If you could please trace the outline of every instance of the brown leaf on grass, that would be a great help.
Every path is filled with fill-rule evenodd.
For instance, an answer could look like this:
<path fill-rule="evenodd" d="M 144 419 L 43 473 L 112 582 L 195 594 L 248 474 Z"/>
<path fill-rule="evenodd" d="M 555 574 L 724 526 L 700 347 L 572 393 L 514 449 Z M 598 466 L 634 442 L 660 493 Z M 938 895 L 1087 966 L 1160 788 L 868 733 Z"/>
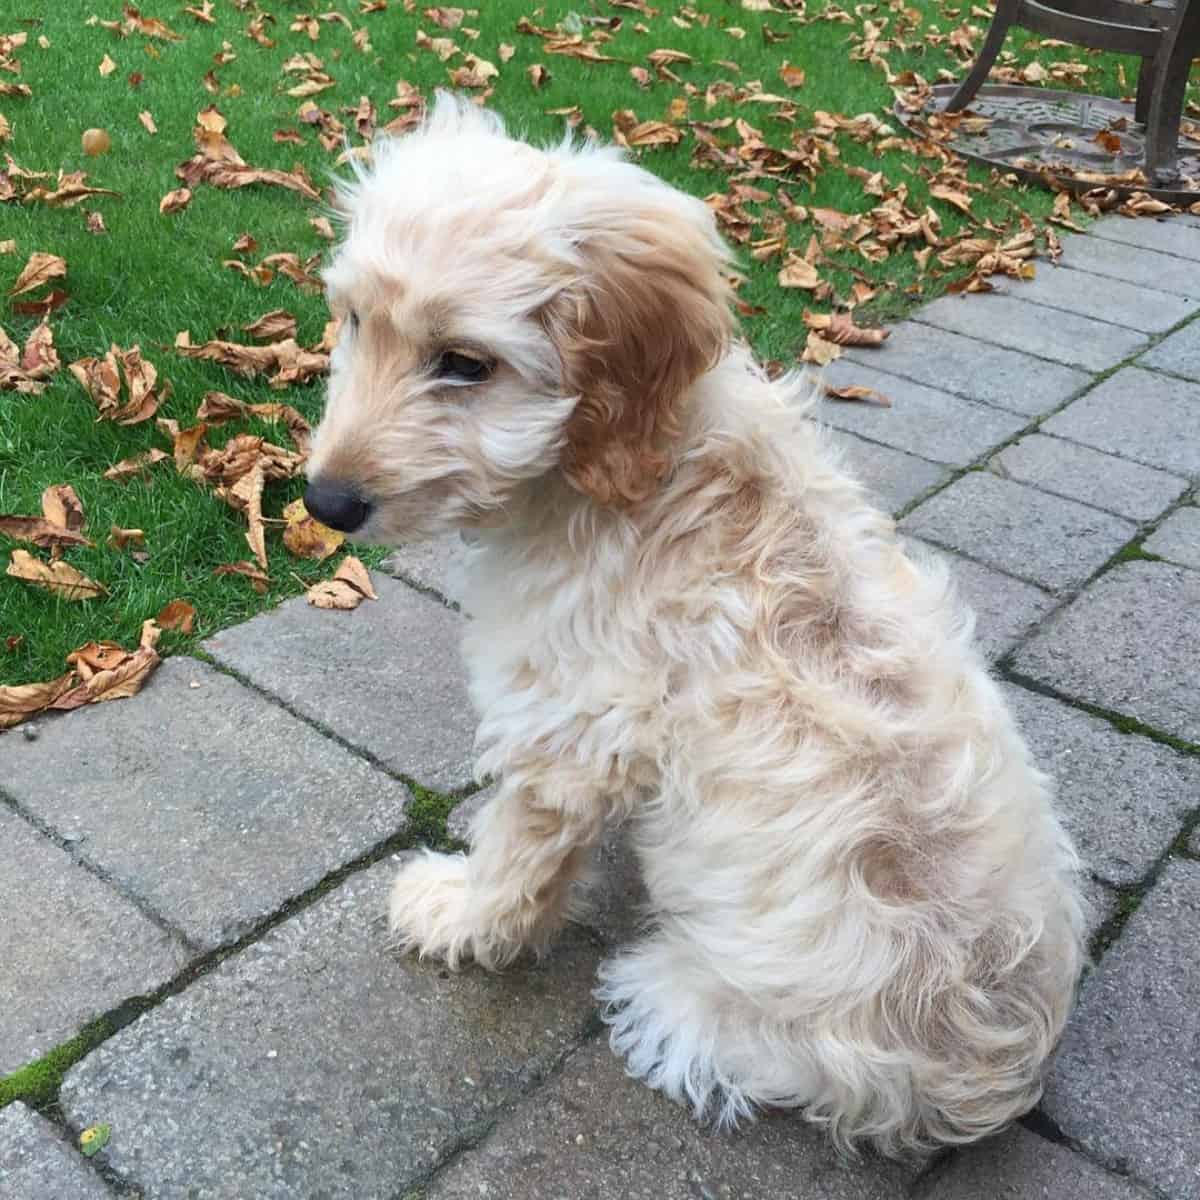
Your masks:
<path fill-rule="evenodd" d="M 174 347 L 177 353 L 188 357 L 217 363 L 241 375 L 248 376 L 274 371 L 271 380 L 272 387 L 282 388 L 294 383 L 303 383 L 328 371 L 330 357 L 324 352 L 307 350 L 290 338 L 261 346 L 253 346 L 216 339 L 199 345 L 193 345 L 186 330 L 176 336 Z"/>
<path fill-rule="evenodd" d="M 241 561 L 236 563 L 224 564 L 213 569 L 213 574 L 217 576 L 240 575 L 246 578 L 257 593 L 261 595 L 266 594 L 270 583 L 269 577 L 253 563 L 246 561 Z"/>
<path fill-rule="evenodd" d="M 50 709 L 70 711 L 89 704 L 129 698 L 137 694 L 161 660 L 154 644 L 159 632 L 153 621 L 143 623 L 141 645 L 130 653 L 114 643 L 90 643 L 69 655 L 67 660 L 74 668 L 81 682 L 48 705 Z M 100 667 L 92 666 L 95 660 L 107 664 Z"/>
<path fill-rule="evenodd" d="M 82 504 L 72 486 L 68 484 L 50 485 L 42 492 L 41 503 L 44 517 L 55 525 L 72 532 L 80 532 L 85 526 L 86 522 Z"/>
<path fill-rule="evenodd" d="M 25 204 L 40 203 L 51 208 L 72 207 L 88 197 L 99 196 L 119 196 L 120 193 L 109 189 L 94 187 L 86 183 L 87 173 L 82 171 L 70 172 L 60 171 L 55 186 L 51 189 L 38 185 L 27 191 L 22 198 Z"/>
<path fill-rule="evenodd" d="M 13 653 L 17 652 L 20 648 L 24 641 L 24 635 L 13 635 L 5 638 L 5 645 L 8 652 Z"/>
<path fill-rule="evenodd" d="M 878 346 L 889 337 L 890 331 L 882 328 L 863 328 L 856 325 L 851 314 L 845 313 L 821 314 L 805 311 L 803 318 L 809 329 L 817 331 L 826 340 L 840 346 Z"/>
<path fill-rule="evenodd" d="M 431 7 L 424 10 L 425 17 L 441 28 L 451 30 L 458 28 L 461 24 L 465 16 L 465 10 L 460 7 Z"/>
<path fill-rule="evenodd" d="M 30 379 L 41 380 L 47 379 L 60 368 L 61 362 L 53 344 L 53 333 L 49 324 L 44 320 L 29 335 L 19 363 L 20 368 Z"/>
<path fill-rule="evenodd" d="M 514 45 L 507 43 L 500 43 L 498 47 L 498 56 L 503 63 L 506 63 L 512 59 L 516 53 L 516 49 Z"/>
<path fill-rule="evenodd" d="M 117 68 L 117 63 L 106 53 L 100 63 L 98 69 L 102 77 L 109 77 Z"/>
<path fill-rule="evenodd" d="M 205 394 L 197 413 L 197 419 L 213 425 L 221 424 L 231 420 L 242 420 L 253 416 L 264 420 L 284 422 L 300 454 L 307 455 L 311 441 L 311 426 L 305 417 L 292 406 L 279 403 L 250 404 L 221 392 L 212 391 Z"/>
<path fill-rule="evenodd" d="M 170 385 L 165 383 L 161 390 L 156 388 L 157 370 L 153 364 L 143 358 L 138 344 L 126 350 L 113 345 L 103 359 L 89 357 L 70 364 L 69 369 L 97 406 L 99 419 L 112 421 L 121 425 L 137 424 L 153 416 L 161 402 L 170 395 Z M 129 397 L 124 404 L 120 404 L 120 365 Z"/>
<path fill-rule="evenodd" d="M 308 514 L 302 499 L 298 499 L 285 506 L 283 516 L 287 523 L 283 533 L 284 546 L 295 556 L 321 561 L 333 554 L 345 541 L 345 535 L 322 524 Z"/>
<path fill-rule="evenodd" d="M 136 477 L 147 475 L 155 464 L 167 460 L 169 456 L 161 450 L 153 449 L 122 460 L 102 473 L 105 479 L 121 482 L 125 482 Z"/>
<path fill-rule="evenodd" d="M 14 302 L 10 305 L 12 313 L 24 315 L 40 316 L 44 317 L 62 307 L 70 298 L 66 292 L 54 289 L 41 299 L 26 301 Z"/>
<path fill-rule="evenodd" d="M 801 355 L 801 361 L 815 364 L 821 366 L 825 366 L 840 357 L 842 352 L 841 347 L 823 337 L 820 332 L 814 330 L 809 332 L 804 350 Z"/>
<path fill-rule="evenodd" d="M 95 235 L 102 235 L 108 232 L 104 223 L 102 214 L 97 211 L 86 213 L 86 228 L 89 233 Z"/>
<path fill-rule="evenodd" d="M 185 600 L 175 599 L 168 603 L 159 613 L 155 619 L 158 625 L 165 631 L 178 631 L 186 635 L 193 631 L 196 614 L 195 608 Z"/>
<path fill-rule="evenodd" d="M 779 69 L 779 74 L 784 83 L 790 88 L 798 88 L 804 85 L 806 78 L 805 70 L 785 62 Z"/>
<path fill-rule="evenodd" d="M 28 542 L 44 549 L 93 545 L 88 539 L 79 533 L 71 531 L 43 518 L 38 517 L 3 514 L 0 518 L 0 534 L 17 541 Z"/>
<path fill-rule="evenodd" d="M 821 281 L 816 267 L 805 259 L 795 256 L 789 260 L 779 272 L 777 278 L 779 286 L 786 288 L 796 288 L 808 290 L 815 289 Z"/>
<path fill-rule="evenodd" d="M 124 26 L 126 33 L 138 33 L 146 37 L 151 38 L 177 42 L 183 40 L 182 36 L 171 29 L 159 18 L 144 18 L 136 7 L 128 3 L 123 6 Z"/>
<path fill-rule="evenodd" d="M 321 238 L 330 241 L 336 240 L 336 234 L 329 219 L 325 217 L 316 217 L 309 220 L 310 224 Z"/>
<path fill-rule="evenodd" d="M 212 14 L 213 6 L 213 0 L 202 0 L 201 4 L 198 8 L 194 6 L 188 6 L 183 9 L 183 12 L 191 16 L 199 22 L 210 25 L 215 23 L 215 19 Z"/>
<path fill-rule="evenodd" d="M 951 205 L 968 216 L 972 215 L 971 208 L 971 197 L 966 192 L 957 190 L 944 185 L 935 185 L 930 188 L 930 195 Z"/>
<path fill-rule="evenodd" d="M 353 610 L 366 598 L 374 600 L 379 599 L 371 584 L 367 570 L 358 558 L 348 555 L 339 566 L 331 580 L 318 583 L 309 588 L 306 594 L 307 603 L 319 608 L 345 610 Z"/>
<path fill-rule="evenodd" d="M 42 588 L 71 601 L 87 599 L 106 594 L 106 589 L 63 561 L 48 562 L 34 557 L 24 550 L 17 549 L 12 551 L 6 574 L 33 586 Z"/>
<path fill-rule="evenodd" d="M 539 90 L 551 81 L 552 75 L 543 64 L 537 63 L 526 68 L 526 73 L 534 89 Z M 634 70 L 642 70 L 640 67 Z M 649 78 L 647 74 L 647 82 Z"/>
<path fill-rule="evenodd" d="M 242 330 L 258 341 L 274 342 L 295 337 L 297 330 L 297 322 L 295 317 L 284 309 L 276 309 L 264 314 L 251 324 L 242 326 Z"/>
<path fill-rule="evenodd" d="M 265 543 L 265 529 L 262 512 L 262 496 L 264 484 L 264 474 L 261 460 L 231 488 L 233 494 L 244 501 L 248 527 L 245 537 L 257 563 L 265 573 L 268 568 L 267 554 Z"/>
<path fill-rule="evenodd" d="M 138 118 L 140 122 L 149 134 L 156 135 L 158 131 L 157 127 L 152 115 L 147 109 L 138 113 Z"/>
<path fill-rule="evenodd" d="M 160 201 L 159 210 L 161 214 L 170 215 L 186 209 L 192 200 L 193 193 L 188 187 L 182 187 L 171 191 L 165 194 Z"/>
<path fill-rule="evenodd" d="M 54 680 L 14 686 L 0 686 L 0 729 L 10 728 L 44 710 L 67 691 L 76 681 L 77 677 L 72 671 Z"/>
<path fill-rule="evenodd" d="M 840 387 L 825 385 L 825 394 L 827 398 L 848 401 L 862 401 L 874 403 L 884 407 L 891 407 L 891 401 L 888 397 L 872 388 L 861 385 L 852 385 Z"/>
<path fill-rule="evenodd" d="M 678 144 L 683 139 L 683 131 L 677 127 L 666 122 L 656 120 L 638 121 L 636 115 L 630 110 L 621 110 L 613 114 L 614 132 L 614 139 L 618 144 L 631 148 L 644 148 Z"/>
<path fill-rule="evenodd" d="M 113 525 L 105 543 L 111 548 L 119 551 L 125 549 L 129 546 L 142 547 L 145 543 L 145 532 L 140 529 L 128 529 Z"/>
<path fill-rule="evenodd" d="M 159 430 L 172 439 L 173 458 L 177 471 L 181 474 L 190 474 L 189 468 L 194 464 L 200 454 L 208 426 L 202 423 L 180 430 L 176 421 L 159 418 L 157 423 Z"/>
<path fill-rule="evenodd" d="M 248 233 L 243 233 L 234 242 L 232 248 L 234 253 L 241 254 L 253 254 L 257 252 L 258 246 L 258 242 L 253 236 Z"/>
<path fill-rule="evenodd" d="M 16 243 L 15 239 L 5 239 L 0 241 L 0 254 L 4 255 L 16 253 Z"/>
<path fill-rule="evenodd" d="M 38 288 L 57 278 L 65 278 L 67 271 L 67 264 L 64 259 L 56 255 L 36 251 L 31 256 L 15 282 L 8 292 L 10 296 L 22 295 Z"/>

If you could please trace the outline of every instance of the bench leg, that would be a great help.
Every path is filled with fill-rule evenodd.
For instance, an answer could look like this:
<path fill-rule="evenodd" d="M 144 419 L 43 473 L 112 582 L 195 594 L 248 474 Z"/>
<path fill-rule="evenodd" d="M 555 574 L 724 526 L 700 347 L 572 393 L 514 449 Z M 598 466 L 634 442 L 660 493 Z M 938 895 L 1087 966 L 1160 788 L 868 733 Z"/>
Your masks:
<path fill-rule="evenodd" d="M 945 107 L 945 112 L 957 112 L 967 107 L 985 81 L 1002 47 L 1009 29 L 1016 19 L 1018 8 L 1018 0 L 999 0 L 995 14 L 979 54 L 971 69 Z"/>
<path fill-rule="evenodd" d="M 1200 44 L 1200 0 L 1181 0 L 1175 27 L 1164 33 L 1163 45 L 1155 58 L 1154 84 L 1147 115 L 1145 170 L 1151 184 L 1167 184 L 1178 177 L 1177 160 L 1178 137 L 1191 62 Z"/>

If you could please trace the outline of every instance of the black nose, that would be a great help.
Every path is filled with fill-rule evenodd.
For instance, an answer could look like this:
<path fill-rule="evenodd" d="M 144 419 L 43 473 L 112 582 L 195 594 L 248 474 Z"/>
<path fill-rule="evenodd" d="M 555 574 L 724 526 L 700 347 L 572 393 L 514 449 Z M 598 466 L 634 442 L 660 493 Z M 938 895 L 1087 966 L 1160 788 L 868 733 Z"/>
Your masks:
<path fill-rule="evenodd" d="M 364 525 L 370 514 L 372 506 L 350 487 L 335 480 L 318 479 L 310 480 L 305 490 L 304 501 L 306 511 L 322 523 L 344 533 L 353 533 Z"/>

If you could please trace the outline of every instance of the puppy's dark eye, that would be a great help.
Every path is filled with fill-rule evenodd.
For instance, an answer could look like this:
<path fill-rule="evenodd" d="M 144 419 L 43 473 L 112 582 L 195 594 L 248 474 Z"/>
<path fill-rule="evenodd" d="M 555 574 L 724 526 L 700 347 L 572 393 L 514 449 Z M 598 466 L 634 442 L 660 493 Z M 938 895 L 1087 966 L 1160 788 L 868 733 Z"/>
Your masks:
<path fill-rule="evenodd" d="M 472 383 L 484 381 L 491 375 L 492 365 L 487 361 L 457 352 L 446 352 L 438 358 L 435 369 L 439 377 L 456 381 Z"/>

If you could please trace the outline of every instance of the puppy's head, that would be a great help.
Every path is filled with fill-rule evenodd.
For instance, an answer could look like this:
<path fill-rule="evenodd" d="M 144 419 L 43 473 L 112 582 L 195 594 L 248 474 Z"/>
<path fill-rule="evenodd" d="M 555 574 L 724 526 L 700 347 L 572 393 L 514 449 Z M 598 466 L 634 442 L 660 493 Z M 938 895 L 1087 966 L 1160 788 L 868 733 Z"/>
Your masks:
<path fill-rule="evenodd" d="M 543 151 L 507 138 L 498 119 L 469 103 L 441 95 L 426 123 L 412 135 L 375 144 L 373 165 L 343 189 L 348 228 L 326 277 L 332 308 L 345 319 L 332 361 L 327 408 L 315 438 L 306 502 L 315 517 L 368 541 L 393 542 L 501 520 L 515 493 L 531 481 L 560 471 L 574 487 L 600 504 L 633 504 L 649 495 L 668 468 L 680 401 L 694 380 L 720 357 L 732 331 L 724 249 L 707 208 L 609 150 L 569 145 Z"/>

